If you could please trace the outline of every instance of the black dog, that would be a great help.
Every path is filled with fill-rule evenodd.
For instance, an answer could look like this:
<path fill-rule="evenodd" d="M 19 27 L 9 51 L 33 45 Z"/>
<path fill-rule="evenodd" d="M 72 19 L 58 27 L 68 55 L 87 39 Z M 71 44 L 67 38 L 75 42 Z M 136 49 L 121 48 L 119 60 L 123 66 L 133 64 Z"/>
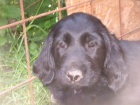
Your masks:
<path fill-rule="evenodd" d="M 102 24 L 100 20 L 93 16 L 83 13 L 75 13 L 63 19 L 56 24 L 52 29 L 44 44 L 43 50 L 41 52 L 39 56 L 35 62 L 33 66 L 33 71 L 39 78 L 42 82 L 44 86 L 48 86 L 57 105 L 119 105 L 136 105 L 140 104 L 140 75 L 140 41 L 124 41 L 116 39 L 115 36 L 110 35 L 110 34 L 106 27 Z"/>

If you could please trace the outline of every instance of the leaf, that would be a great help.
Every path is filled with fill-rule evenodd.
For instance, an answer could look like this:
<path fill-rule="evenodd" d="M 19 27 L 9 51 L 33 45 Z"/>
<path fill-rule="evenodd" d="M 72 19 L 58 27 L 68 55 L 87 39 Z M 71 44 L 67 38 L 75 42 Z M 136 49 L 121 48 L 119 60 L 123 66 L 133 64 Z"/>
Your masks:
<path fill-rule="evenodd" d="M 5 18 L 0 18 L 0 26 L 6 25 L 7 23 L 7 19 Z M 2 29 L 4 30 L 0 30 L 0 36 L 3 36 L 5 32 L 6 29 Z"/>
<path fill-rule="evenodd" d="M 30 28 L 32 29 L 28 30 L 27 35 L 28 33 L 28 39 L 29 41 L 34 42 L 39 41 L 40 42 L 44 41 L 45 37 L 46 39 L 47 31 L 45 34 L 41 29 L 34 27 L 36 28 Z"/>
<path fill-rule="evenodd" d="M 5 45 L 5 44 L 7 41 L 8 40 L 4 37 L 0 37 L 0 47 L 4 45 Z"/>
<path fill-rule="evenodd" d="M 52 25 L 50 20 L 49 20 L 45 22 L 44 25 L 45 28 L 49 29 L 51 26 Z"/>
<path fill-rule="evenodd" d="M 56 24 L 56 17 L 55 17 L 51 19 L 51 23 L 52 25 Z"/>
<path fill-rule="evenodd" d="M 34 56 L 38 54 L 38 50 L 36 49 L 32 51 L 30 49 L 30 53 Z"/>
<path fill-rule="evenodd" d="M 7 19 L 5 18 L 0 18 L 0 26 L 6 25 L 7 23 Z"/>
<path fill-rule="evenodd" d="M 0 5 L 4 5 L 5 4 L 5 0 L 0 0 Z"/>
<path fill-rule="evenodd" d="M 13 18 L 17 18 L 20 17 L 20 11 L 19 7 L 12 5 L 5 5 L 1 7 L 1 13 L 3 17 Z"/>
<path fill-rule="evenodd" d="M 37 49 L 37 47 L 38 47 L 36 43 L 32 42 L 31 42 L 29 46 L 30 49 L 33 50 Z"/>
<path fill-rule="evenodd" d="M 30 54 L 35 55 L 38 53 L 38 45 L 36 43 L 32 42 L 31 42 L 29 46 L 30 51 L 29 49 L 30 53 Z"/>

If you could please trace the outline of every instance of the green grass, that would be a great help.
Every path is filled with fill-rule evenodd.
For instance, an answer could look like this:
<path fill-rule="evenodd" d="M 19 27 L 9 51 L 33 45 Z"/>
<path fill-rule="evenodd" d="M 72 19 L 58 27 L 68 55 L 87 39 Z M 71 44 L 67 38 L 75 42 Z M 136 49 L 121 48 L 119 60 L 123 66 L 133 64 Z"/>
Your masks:
<path fill-rule="evenodd" d="M 28 79 L 28 75 L 26 61 L 25 51 L 24 44 L 23 35 L 22 31 L 23 31 L 21 26 L 17 26 L 16 33 L 11 33 L 13 32 L 8 30 L 10 29 L 0 30 L 0 93 Z M 29 49 L 30 59 L 30 65 L 32 65 L 39 53 L 42 48 L 42 45 L 50 29 L 58 20 L 58 13 L 54 13 L 49 15 L 48 15 L 38 19 L 36 19 L 26 23 L 26 30 L 28 38 Z M 2 96 L 0 96 L 0 105 L 32 105 L 30 104 L 29 85 L 27 84 L 23 86 L 16 89 L 9 93 Z M 33 6 L 30 6 L 30 5 L 34 3 L 36 1 L 32 0 L 24 0 L 25 14 L 26 18 L 49 11 L 57 9 L 57 0 L 52 2 L 51 0 L 42 0 L 38 3 L 34 4 Z M 43 87 L 41 82 L 37 79 L 33 81 L 33 92 L 35 103 L 35 105 L 50 105 L 50 94 L 48 90 Z M 2 14 L 6 14 L 3 17 L 5 21 L 1 20 L 2 25 L 6 24 L 7 20 L 7 19 L 12 18 L 9 16 L 13 15 L 12 19 L 15 19 L 16 21 L 20 20 L 20 17 L 9 13 L 13 13 L 7 11 Z M 11 2 L 2 2 L 2 6 L 6 8 L 6 7 L 11 11 L 9 8 L 10 4 L 12 6 L 17 6 L 18 2 L 14 0 L 9 1 Z M 65 0 L 61 0 L 62 7 L 65 6 Z M 62 11 L 62 17 L 66 16 L 66 11 Z M 28 5 L 29 7 L 27 10 Z"/>
<path fill-rule="evenodd" d="M 19 36 L 17 36 L 14 34 L 8 34 L 8 41 L 4 46 L 0 47 L 0 93 L 18 84 L 19 83 L 24 81 L 28 79 L 28 75 L 26 63 L 26 58 L 25 54 L 24 41 L 22 35 L 22 33 L 21 32 Z M 0 105 L 31 105 L 30 102 L 29 85 L 27 84 L 14 90 L 2 96 L 0 96 Z M 41 82 L 37 79 L 33 81 L 33 94 L 35 102 L 35 105 L 50 105 L 50 94 L 47 89 L 46 89 L 43 87 Z M 36 51 L 31 51 L 34 49 L 30 49 L 29 47 L 30 57 L 30 64 L 31 66 L 36 58 L 37 57 L 42 45 L 42 43 L 40 43 L 40 45 L 35 50 Z M 35 53 L 30 53 L 32 52 L 37 52 Z"/>

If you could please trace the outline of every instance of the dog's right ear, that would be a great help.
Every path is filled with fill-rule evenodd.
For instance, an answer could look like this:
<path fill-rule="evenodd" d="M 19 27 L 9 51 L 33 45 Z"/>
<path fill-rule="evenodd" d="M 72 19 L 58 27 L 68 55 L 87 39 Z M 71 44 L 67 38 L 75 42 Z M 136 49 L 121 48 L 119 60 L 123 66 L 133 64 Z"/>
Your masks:
<path fill-rule="evenodd" d="M 54 75 L 54 69 L 55 65 L 53 55 L 52 56 L 51 52 L 53 41 L 54 32 L 52 31 L 51 31 L 44 43 L 43 49 L 42 50 L 40 54 L 39 55 L 39 56 L 35 62 L 33 66 L 33 73 L 40 79 L 44 86 L 48 85 L 53 81 Z"/>

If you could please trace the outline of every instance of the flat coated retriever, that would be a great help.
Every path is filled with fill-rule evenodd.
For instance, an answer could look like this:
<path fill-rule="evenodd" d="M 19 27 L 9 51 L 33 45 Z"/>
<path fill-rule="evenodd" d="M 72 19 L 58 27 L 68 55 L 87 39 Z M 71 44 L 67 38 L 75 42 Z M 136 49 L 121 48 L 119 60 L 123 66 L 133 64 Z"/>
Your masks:
<path fill-rule="evenodd" d="M 51 30 L 44 44 L 44 46 L 39 56 L 35 62 L 33 66 L 33 71 L 39 78 L 43 84 L 43 85 L 48 87 L 52 93 L 53 101 L 55 100 L 55 105 L 140 105 L 140 41 L 130 41 L 118 40 L 115 36 L 111 35 L 107 29 L 100 20 L 95 17 L 88 14 L 82 13 L 75 13 L 68 16 L 59 21 Z"/>

